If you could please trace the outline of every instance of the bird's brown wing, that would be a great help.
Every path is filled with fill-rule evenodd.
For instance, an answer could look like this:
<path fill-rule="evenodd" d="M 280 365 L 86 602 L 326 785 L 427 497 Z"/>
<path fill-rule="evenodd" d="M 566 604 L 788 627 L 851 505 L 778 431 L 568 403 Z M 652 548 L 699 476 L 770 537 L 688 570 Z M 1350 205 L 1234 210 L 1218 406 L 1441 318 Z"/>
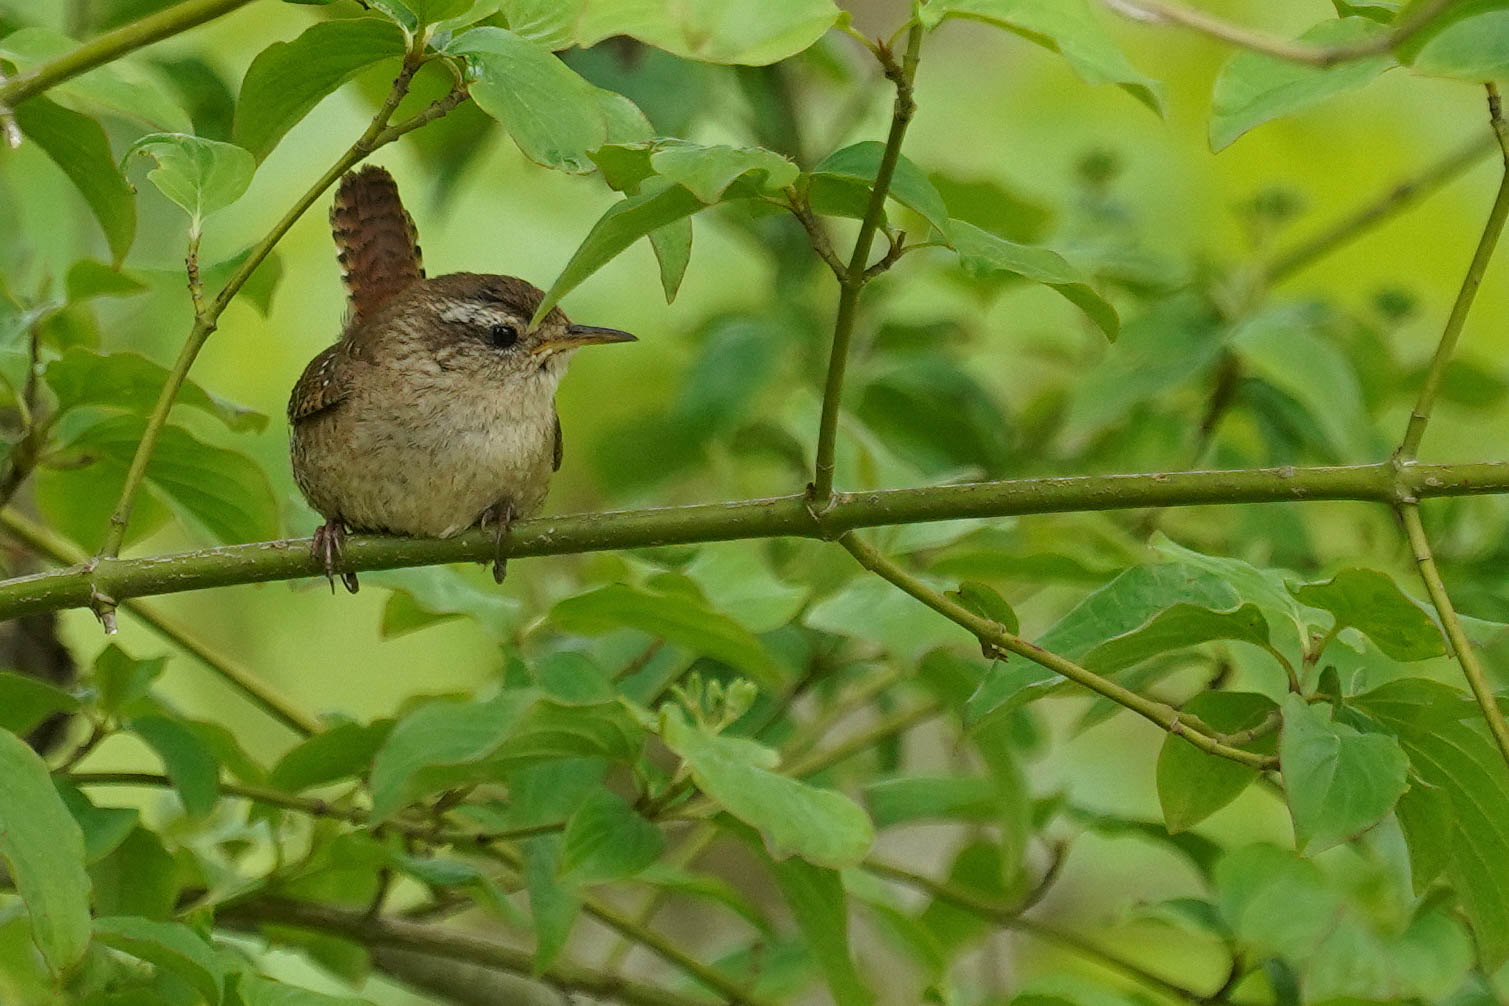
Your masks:
<path fill-rule="evenodd" d="M 396 183 L 385 169 L 371 165 L 343 176 L 331 209 L 331 227 L 349 296 L 351 325 L 371 316 L 386 300 L 425 275 L 414 222 L 401 203 Z"/>
<path fill-rule="evenodd" d="M 293 389 L 288 407 L 289 422 L 296 424 L 335 406 L 346 397 L 349 391 L 345 363 L 339 343 L 329 347 L 311 360 Z"/>
<path fill-rule="evenodd" d="M 554 438 L 552 468 L 553 471 L 559 471 L 563 460 L 563 445 L 562 430 L 558 414 L 554 416 Z"/>

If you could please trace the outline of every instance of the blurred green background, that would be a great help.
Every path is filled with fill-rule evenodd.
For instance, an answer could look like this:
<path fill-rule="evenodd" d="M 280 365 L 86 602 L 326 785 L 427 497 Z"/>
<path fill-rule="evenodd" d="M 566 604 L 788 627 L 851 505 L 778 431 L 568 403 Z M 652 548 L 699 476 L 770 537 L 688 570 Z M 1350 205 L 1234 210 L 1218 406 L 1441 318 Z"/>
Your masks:
<path fill-rule="evenodd" d="M 1042 236 L 1062 246 L 1114 215 L 1148 254 L 1187 276 L 1232 269 L 1316 231 L 1481 134 L 1487 124 L 1480 87 L 1390 71 L 1364 89 L 1255 130 L 1216 155 L 1205 141 L 1213 79 L 1231 50 L 1178 28 L 1131 23 L 1100 12 L 1134 63 L 1169 88 L 1163 120 L 1114 87 L 1089 87 L 1059 58 L 1012 35 L 970 22 L 950 22 L 928 39 L 919 75 L 916 116 L 905 150 L 923 169 L 1000 185 L 1048 213 Z M 690 465 L 662 417 L 700 356 L 699 329 L 720 312 L 769 311 L 784 255 L 803 255 L 799 245 L 763 249 L 716 210 L 698 217 L 691 267 L 676 303 L 664 304 L 650 247 L 642 241 L 571 294 L 563 305 L 575 320 L 637 332 L 638 345 L 580 355 L 558 395 L 567 451 L 547 508 L 558 513 L 783 494 L 802 486 L 786 465 L 749 463 L 714 446 Z M 368 580 L 360 595 L 330 594 L 323 582 L 240 587 L 164 598 L 161 606 L 309 709 L 365 719 L 390 714 L 410 695 L 470 690 L 500 675 L 505 655 L 477 624 L 462 618 L 389 639 L 379 631 L 389 593 Z M 1043 387 L 1062 386 L 1115 352 L 1070 305 L 1044 287 L 1015 286 L 992 298 L 917 267 L 921 253 L 888 275 L 861 321 L 860 380 L 865 373 L 864 345 L 884 323 L 955 321 L 969 332 L 965 366 L 1009 419 L 1023 474 L 1186 468 L 1193 460 L 1178 443 L 1125 440 L 1117 451 L 1077 452 L 1071 438 L 1045 458 L 1027 443 Z M 595 177 L 566 176 L 531 164 L 494 128 L 453 176 L 421 151 L 422 132 L 374 157 L 395 174 L 418 224 L 428 272 L 479 271 L 519 275 L 546 287 L 598 216 L 617 198 Z M 265 318 L 241 300 L 230 307 L 192 374 L 205 388 L 273 417 L 264 433 L 237 437 L 234 445 L 262 461 L 285 505 L 284 533 L 304 537 L 319 522 L 299 498 L 286 465 L 285 399 L 306 361 L 338 335 L 345 303 L 326 222 L 327 196 L 279 245 L 284 275 Z M 1387 334 L 1401 360 L 1423 363 L 1433 347 L 1492 198 L 1499 167 L 1489 157 L 1440 192 L 1282 284 L 1276 299 L 1319 297 L 1369 316 L 1380 290 L 1406 290 L 1416 308 Z M 1194 874 L 1163 846 L 1088 835 L 1079 840 L 1044 911 L 1065 925 L 1194 979 L 1210 980 L 1221 966 L 1202 940 L 1182 945 L 1166 928 L 1124 921 L 1138 903 L 1196 891 Z M 248 195 L 209 223 L 202 256 L 214 262 L 250 244 L 362 128 L 388 75 L 384 69 L 324 102 L 261 164 Z M 29 290 L 103 244 L 79 197 L 40 152 L 26 147 L 0 155 L 0 230 L 11 238 L 12 287 Z M 1162 735 L 1126 718 L 1071 736 L 1072 717 L 1055 709 L 1053 754 L 1028 770 L 1035 792 L 1063 789 L 1078 806 L 1152 820 L 1160 817 L 1150 770 Z M 189 327 L 178 212 L 145 183 L 135 166 L 143 223 L 128 266 L 165 273 L 150 295 L 100 305 L 102 342 L 170 362 Z M 797 110 L 812 155 L 885 133 L 891 95 L 851 41 L 834 32 L 793 74 Z M 152 49 L 153 57 L 201 56 L 234 85 L 261 48 L 296 34 L 320 15 L 295 5 L 263 2 Z M 169 663 L 165 686 L 189 715 L 230 723 L 250 751 L 274 758 L 290 739 L 187 658 Z M 1305 511 L 1315 567 L 1360 554 L 1385 568 L 1404 558 L 1385 517 L 1361 518 L 1346 504 L 1315 504 Z M 828 331 L 793 328 L 781 350 L 780 379 L 763 386 L 752 412 L 813 417 L 803 444 L 809 456 Z M 704 67 L 684 100 L 688 139 L 749 142 L 754 115 L 732 69 Z M 531 632 L 554 599 L 576 590 L 583 571 L 612 578 L 616 557 L 519 559 L 501 592 L 523 602 L 521 632 Z M 1479 460 L 1503 443 L 1503 401 L 1490 408 L 1441 407 L 1423 452 L 1428 460 Z M 1501 376 L 1509 266 L 1502 257 L 1489 270 L 1460 355 Z M 1217 840 L 1290 842 L 1280 797 L 1256 787 L 1201 828 Z M 1335 12 L 1321 0 L 1209 0 L 1210 12 L 1290 36 Z M 1042 944 L 999 937 L 972 965 L 1015 975 L 1096 968 Z M 1242 528 L 1240 510 L 1173 513 L 1162 524 L 1172 537 L 1217 543 Z M 1059 615 L 1084 587 L 1015 585 L 1028 638 Z M 939 838 L 927 826 L 887 836 L 889 858 L 931 866 Z M 914 764 L 948 772 L 955 754 L 942 734 L 924 728 L 906 742 Z M 66 614 L 63 637 L 84 664 L 106 641 L 88 612 Z M 90 757 L 90 768 L 151 768 L 154 760 L 123 735 Z M 1302 209 L 1280 228 L 1256 227 L 1249 203 L 1279 188 Z M 845 2 L 861 31 L 889 35 L 906 4 Z M 171 523 L 127 552 L 143 556 L 205 544 Z M 162 642 L 123 614 L 119 642 L 137 656 L 167 651 Z M 808 271 L 799 289 L 829 317 L 836 292 L 828 274 Z M 1358 885 L 1379 883 L 1345 847 L 1321 862 Z M 1373 417 L 1384 438 L 1402 430 L 1408 404 L 1401 397 Z M 881 468 L 848 472 L 843 488 L 898 484 Z M 1195 423 L 1203 403 L 1199 387 L 1176 393 L 1173 410 Z M 77 16 L 63 0 L 41 0 L 65 30 Z M 1024 518 L 1043 537 L 1052 548 L 1054 518 Z M 1105 183 L 1086 182 L 1091 164 L 1114 165 Z M 36 21 L 37 7 L 12 0 L 8 7 Z"/>

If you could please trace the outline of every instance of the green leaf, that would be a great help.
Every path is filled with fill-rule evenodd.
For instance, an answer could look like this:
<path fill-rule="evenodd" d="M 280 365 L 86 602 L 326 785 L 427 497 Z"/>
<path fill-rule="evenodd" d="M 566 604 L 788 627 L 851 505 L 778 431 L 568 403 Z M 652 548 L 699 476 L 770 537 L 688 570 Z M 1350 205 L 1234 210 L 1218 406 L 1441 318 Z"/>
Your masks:
<path fill-rule="evenodd" d="M 106 264 L 83 258 L 70 267 L 65 282 L 67 300 L 72 303 L 100 297 L 118 297 L 133 296 L 147 291 L 149 287 L 138 275 L 126 272 Z"/>
<path fill-rule="evenodd" d="M 589 0 L 585 3 L 561 3 L 563 9 L 580 8 L 573 39 L 585 48 L 611 37 L 626 35 L 682 57 L 712 63 L 756 65 L 772 64 L 809 48 L 837 21 L 840 12 L 831 0 L 768 0 L 756 6 L 736 0 L 693 0 L 687 3 L 622 3 L 615 0 Z M 511 9 L 520 6 L 516 1 L 507 5 Z"/>
<path fill-rule="evenodd" d="M 363 579 L 393 591 L 384 608 L 380 632 L 384 638 L 393 638 L 430 625 L 460 617 L 470 617 L 483 632 L 501 643 L 513 639 L 520 620 L 520 605 L 518 601 L 480 587 L 456 570 L 444 566 L 382 571 L 368 574 Z"/>
<path fill-rule="evenodd" d="M 13 734 L 0 730 L 0 854 L 8 868 L 11 880 L 30 916 L 32 939 L 53 973 L 61 973 L 72 967 L 83 955 L 90 939 L 90 883 L 84 869 L 85 846 L 80 828 L 63 803 L 40 756 Z"/>
<path fill-rule="evenodd" d="M 308 738 L 287 752 L 274 767 L 267 779 L 270 786 L 291 792 L 296 792 L 348 778 L 360 777 L 369 768 L 377 751 L 393 727 L 394 720 L 382 719 L 367 725 L 344 723 L 329 728 Z"/>
<path fill-rule="evenodd" d="M 655 861 L 665 847 L 665 839 L 659 828 L 636 813 L 621 798 L 606 790 L 600 790 L 588 798 L 569 819 L 564 833 L 560 869 L 563 878 L 574 884 L 589 885 L 619 880 L 636 875 Z"/>
<path fill-rule="evenodd" d="M 652 145 L 649 163 L 654 172 L 672 183 L 679 184 L 709 206 L 723 199 L 727 191 L 735 182 L 746 178 L 762 192 L 778 192 L 795 182 L 799 173 L 798 166 L 779 154 L 757 147 L 737 147 L 725 145 L 706 146 L 681 140 L 670 139 L 657 141 Z"/>
<path fill-rule="evenodd" d="M 1349 358 L 1319 329 L 1317 313 L 1311 304 L 1282 304 L 1262 311 L 1240 324 L 1229 336 L 1229 343 L 1247 369 L 1297 401 L 1304 408 L 1337 459 L 1356 462 L 1373 455 L 1374 435 L 1355 367 Z M 1294 360 L 1306 360 L 1306 367 L 1293 366 Z"/>
<path fill-rule="evenodd" d="M 907 776 L 876 781 L 865 786 L 864 794 L 875 828 L 880 829 L 916 821 L 992 821 L 1000 815 L 1002 801 L 997 783 L 991 779 L 975 776 Z"/>
<path fill-rule="evenodd" d="M 166 920 L 173 914 L 183 883 L 178 874 L 178 866 L 155 833 L 139 826 L 131 829 L 120 843 L 88 868 L 94 891 L 95 910 L 101 915 L 127 915 Z"/>
<path fill-rule="evenodd" d="M 50 159 L 61 168 L 86 201 L 105 235 L 115 263 L 119 263 L 131 247 L 136 229 L 136 206 L 133 192 L 118 169 L 105 132 L 95 120 L 38 97 L 24 102 L 14 110 L 15 120 L 25 136 L 37 144 Z"/>
<path fill-rule="evenodd" d="M 370 1001 L 364 998 L 331 995 L 267 978 L 247 972 L 239 972 L 236 990 L 243 1006 L 370 1006 Z M 295 3 L 317 3 L 325 0 L 286 0 Z"/>
<path fill-rule="evenodd" d="M 232 144 L 205 139 L 182 133 L 152 133 L 139 138 L 127 151 L 122 164 L 134 154 L 141 154 L 153 159 L 157 165 L 148 174 L 148 179 L 169 199 L 190 214 L 190 233 L 198 233 L 206 216 L 236 201 L 246 191 L 256 170 L 256 162 L 248 151 Z"/>
<path fill-rule="evenodd" d="M 1360 88 L 1397 63 L 1388 53 L 1346 61 L 1327 68 L 1308 66 L 1250 50 L 1239 51 L 1223 68 L 1215 81 L 1209 135 L 1211 149 L 1219 152 L 1249 130 L 1265 122 L 1308 109 L 1344 92 Z M 1301 35 L 1301 41 L 1318 46 L 1348 45 L 1372 38 L 1390 30 L 1363 16 L 1324 21 Z"/>
<path fill-rule="evenodd" d="M 68 810 L 78 824 L 84 839 L 86 864 L 93 864 L 116 849 L 136 827 L 140 819 L 139 811 L 134 808 L 98 807 L 78 788 L 62 780 L 54 780 L 58 792 Z"/>
<path fill-rule="evenodd" d="M 1377 824 L 1392 808 L 1406 787 L 1407 757 L 1394 738 L 1381 734 L 1364 734 L 1347 725 L 1331 722 L 1330 706 L 1312 705 L 1293 693 L 1285 698 L 1279 751 L 1285 790 L 1293 819 L 1299 852 L 1310 855 L 1346 841 Z"/>
<path fill-rule="evenodd" d="M 983 21 L 1004 28 L 1052 51 L 1062 54 L 1081 78 L 1092 84 L 1115 83 L 1158 114 L 1162 115 L 1163 85 L 1135 69 L 1121 52 L 1086 0 L 934 0 L 921 9 L 922 22 L 930 27 L 949 17 L 960 17 Z"/>
<path fill-rule="evenodd" d="M 575 888 L 559 881 L 560 835 L 539 835 L 523 842 L 524 878 L 534 922 L 536 941 L 534 961 L 536 969 L 542 970 L 550 966 L 566 946 L 573 925 L 580 913 L 581 899 Z"/>
<path fill-rule="evenodd" d="M 662 287 L 667 304 L 673 303 L 688 267 L 693 236 L 692 220 L 688 217 L 651 231 L 647 236 L 657 260 Z"/>
<path fill-rule="evenodd" d="M 1266 648 L 1269 644 L 1269 626 L 1256 604 L 1248 603 L 1231 610 L 1215 610 L 1201 605 L 1177 604 L 1161 611 L 1142 626 L 1099 644 L 1083 658 L 1084 665 L 1097 673 L 1110 674 L 1158 655 L 1215 640 L 1235 640 Z"/>
<path fill-rule="evenodd" d="M 569 292 L 641 237 L 700 211 L 707 206 L 682 186 L 654 187 L 646 185 L 644 191 L 613 205 L 594 225 L 550 287 L 530 323 L 535 325 Z"/>
<path fill-rule="evenodd" d="M 0 673 L 0 729 L 23 736 L 48 717 L 61 712 L 72 712 L 79 708 L 80 703 L 74 696 L 46 682 L 32 676 L 6 671 Z"/>
<path fill-rule="evenodd" d="M 1461 78 L 1476 82 L 1503 76 L 1509 68 L 1509 10 L 1499 9 L 1483 10 L 1485 6 L 1502 7 L 1499 3 L 1483 4 L 1458 3 L 1456 13 L 1449 10 L 1436 18 L 1430 27 L 1401 47 L 1400 56 L 1418 73 Z"/>
<path fill-rule="evenodd" d="M 980 276 L 996 273 L 1010 273 L 1049 286 L 1083 311 L 1110 340 L 1116 340 L 1120 329 L 1119 317 L 1114 307 L 1091 288 L 1083 275 L 1058 253 L 1046 248 L 1015 243 L 962 221 L 948 222 L 948 231 L 962 267 L 971 275 Z"/>
<path fill-rule="evenodd" d="M 76 345 L 65 350 L 61 357 L 48 363 L 44 372 L 45 379 L 58 400 L 57 416 L 76 408 L 95 406 L 119 408 L 145 418 L 150 414 L 169 375 L 165 368 L 135 353 L 100 354 Z M 180 389 L 174 404 L 196 408 L 219 419 L 231 430 L 239 432 L 259 432 L 266 428 L 268 418 L 263 414 L 213 396 L 192 380 L 186 380 Z"/>
<path fill-rule="evenodd" d="M 459 35 L 447 47 L 448 53 L 468 57 L 478 76 L 469 89 L 478 106 L 499 121 L 526 156 L 544 166 L 574 173 L 586 173 L 595 169 L 588 154 L 607 141 L 607 122 L 594 88 L 546 49 L 501 27 L 478 27 Z"/>
<path fill-rule="evenodd" d="M 279 510 L 265 473 L 245 455 L 204 443 L 179 426 L 164 426 L 146 472 L 146 484 L 150 492 L 202 524 L 217 540 L 230 543 L 269 540 L 279 536 Z M 109 497 L 74 501 L 87 513 L 98 516 L 102 528 L 126 470 L 141 438 L 144 421 L 134 416 L 113 416 L 78 431 L 65 445 L 60 460 L 94 462 L 91 466 L 107 470 L 116 489 Z"/>
<path fill-rule="evenodd" d="M 319 101 L 372 65 L 402 56 L 405 50 L 404 33 L 390 22 L 374 17 L 317 22 L 292 41 L 275 43 L 260 52 L 251 63 L 242 82 L 233 129 L 233 139 L 260 162 Z"/>
<path fill-rule="evenodd" d="M 814 864 L 839 868 L 859 863 L 874 842 L 874 830 L 863 810 L 841 793 L 817 788 L 773 772 L 779 758 L 774 751 L 751 740 L 711 733 L 690 724 L 677 706 L 665 706 L 661 712 L 661 739 L 687 764 L 698 787 L 732 815 L 761 832 L 772 856 L 780 858 L 795 854 Z"/>
<path fill-rule="evenodd" d="M 1176 833 L 1189 829 L 1236 799 L 1260 774 L 1258 770 L 1203 752 L 1183 738 L 1171 734 L 1164 739 L 1157 764 L 1156 777 L 1159 800 L 1168 830 Z M 1184 711 L 1201 718 L 1219 732 L 1230 733 L 1252 729 L 1265 721 L 1277 708 L 1271 699 L 1257 693 L 1208 691 L 1200 693 L 1183 706 Z M 1270 733 L 1246 747 L 1255 752 L 1271 754 L 1276 750 L 1277 735 Z"/>
<path fill-rule="evenodd" d="M 1217 904 L 1224 920 L 1241 941 L 1259 954 L 1303 961 L 1309 957 L 1336 925 L 1343 906 L 1341 897 L 1328 883 L 1323 873 L 1312 863 L 1274 846 L 1258 843 L 1231 850 L 1213 870 Z"/>
<path fill-rule="evenodd" d="M 771 859 L 769 865 L 783 897 L 802 933 L 805 944 L 815 958 L 837 1003 L 855 1006 L 867 1006 L 875 1002 L 875 995 L 859 973 L 851 952 L 849 934 L 849 916 L 845 889 L 839 873 L 795 858 Z"/>
<path fill-rule="evenodd" d="M 137 661 L 118 646 L 112 643 L 104 648 L 96 658 L 93 669 L 93 678 L 99 693 L 100 711 L 108 716 L 116 715 L 133 702 L 147 695 L 153 681 L 161 674 L 166 662 L 165 656 Z"/>
<path fill-rule="evenodd" d="M 134 718 L 128 728 L 158 754 L 190 818 L 203 818 L 213 809 L 219 796 L 220 764 L 201 740 L 179 721 L 156 715 Z"/>
<path fill-rule="evenodd" d="M 1405 595 L 1390 575 L 1371 569 L 1349 568 L 1339 572 L 1329 581 L 1289 587 L 1301 603 L 1331 612 L 1336 620 L 1336 627 L 1354 627 L 1371 638 L 1383 652 L 1397 660 L 1412 661 L 1440 656 L 1446 651 L 1440 629 L 1425 609 Z"/>
<path fill-rule="evenodd" d="M 919 214 L 946 237 L 950 235 L 950 221 L 945 203 L 925 173 L 904 156 L 899 156 L 887 193 L 888 197 Z M 810 172 L 813 178 L 826 177 L 862 183 L 867 192 L 873 188 L 886 145 L 878 141 L 861 141 L 829 154 Z"/>
<path fill-rule="evenodd" d="M 1450 850 L 1445 871 L 1468 916 L 1484 967 L 1491 972 L 1509 959 L 1509 771 L 1481 721 L 1477 708 L 1465 695 L 1449 686 L 1416 677 L 1391 682 L 1355 698 L 1352 705 L 1396 735 L 1414 770 L 1427 785 L 1444 794 L 1450 805 Z"/>
<path fill-rule="evenodd" d="M 52 98 L 86 113 L 117 116 L 141 122 L 150 128 L 189 132 L 192 128 L 189 117 L 177 102 L 157 69 L 131 60 L 118 58 L 56 84 L 48 90 Z M 50 29 L 32 26 L 20 29 L 0 39 L 0 57 L 15 63 L 19 75 L 29 73 L 44 63 L 70 53 L 80 44 L 68 36 Z"/>
<path fill-rule="evenodd" d="M 597 636 L 627 626 L 732 666 L 768 689 L 777 690 L 787 675 L 758 639 L 737 621 L 686 595 L 663 594 L 617 582 L 561 601 L 552 608 L 549 619 L 563 631 Z"/>
<path fill-rule="evenodd" d="M 697 584 L 713 610 L 726 613 L 752 633 L 771 632 L 789 623 L 800 611 L 808 596 L 807 586 L 788 582 L 775 576 L 761 557 L 759 544 L 744 542 L 722 542 L 702 545 L 693 560 L 681 571 Z"/>
<path fill-rule="evenodd" d="M 174 922 L 159 922 L 130 916 L 99 918 L 94 923 L 94 937 L 100 943 L 170 971 L 186 980 L 212 1005 L 220 1002 L 224 994 L 226 970 L 215 949 L 187 926 Z"/>
<path fill-rule="evenodd" d="M 630 762 L 637 756 L 644 733 L 625 705 L 617 702 L 572 705 L 549 699 L 533 688 L 502 691 L 495 698 L 482 702 L 444 701 L 429 703 L 403 717 L 388 736 L 373 761 L 370 782 L 374 819 L 383 820 L 419 797 L 465 782 L 497 778 L 528 765 L 561 758 L 600 757 Z"/>
<path fill-rule="evenodd" d="M 946 595 L 975 614 L 995 622 L 1014 634 L 1019 633 L 1020 625 L 1017 615 L 1010 605 L 997 591 L 985 584 L 975 581 L 963 581 L 956 591 L 948 591 Z"/>
<path fill-rule="evenodd" d="M 1428 784 L 1415 773 L 1411 773 L 1408 788 L 1396 805 L 1395 812 L 1408 848 L 1412 889 L 1417 896 L 1425 893 L 1448 867 L 1453 853 L 1455 825 L 1450 795 L 1444 790 Z"/>
<path fill-rule="evenodd" d="M 802 621 L 811 628 L 879 646 L 899 661 L 910 662 L 920 659 L 924 653 L 939 646 L 957 645 L 969 641 L 969 637 L 955 623 L 876 577 L 860 577 L 847 583 L 836 593 L 809 608 Z"/>

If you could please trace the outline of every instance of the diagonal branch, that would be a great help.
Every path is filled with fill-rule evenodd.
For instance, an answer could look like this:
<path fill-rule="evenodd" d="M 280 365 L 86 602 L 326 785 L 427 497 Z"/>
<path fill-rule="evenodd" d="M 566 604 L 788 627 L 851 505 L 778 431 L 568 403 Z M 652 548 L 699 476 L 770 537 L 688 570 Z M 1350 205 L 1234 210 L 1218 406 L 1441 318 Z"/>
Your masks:
<path fill-rule="evenodd" d="M 1169 705 L 1138 694 L 1059 655 L 1046 650 L 1009 631 L 1005 626 L 972 612 L 941 594 L 850 533 L 837 540 L 863 566 L 974 634 L 982 644 L 995 649 L 1018 654 L 1061 676 L 1093 691 L 1134 712 L 1172 734 L 1182 737 L 1202 751 L 1260 770 L 1278 768 L 1277 759 L 1231 746 L 1201 722 Z"/>
<path fill-rule="evenodd" d="M 628 511 L 546 517 L 517 522 L 504 540 L 505 557 L 554 555 L 671 544 L 793 536 L 831 539 L 854 528 L 1017 515 L 1237 503 L 1349 500 L 1396 504 L 1400 499 L 1509 493 L 1509 463 L 1487 462 L 1453 465 L 1394 465 L 1382 461 L 1371 465 L 1036 478 L 856 493 L 835 493 L 826 512 L 815 516 L 805 496 L 791 496 Z M 0 582 L 0 621 L 33 612 L 88 606 L 100 593 L 116 600 L 239 584 L 322 576 L 324 567 L 309 554 L 308 539 L 284 539 L 133 559 L 111 559 Z M 365 535 L 349 537 L 344 555 L 349 568 L 360 571 L 463 562 L 492 562 L 496 548 L 492 534 L 473 531 L 444 540 Z M 0 528 L 28 541 L 36 527 L 11 511 L 0 511 Z"/>
<path fill-rule="evenodd" d="M 1323 68 L 1387 52 L 1412 37 L 1428 25 L 1455 0 L 1425 0 L 1399 19 L 1390 31 L 1351 43 L 1323 46 L 1285 39 L 1264 32 L 1228 22 L 1202 11 L 1163 0 L 1102 0 L 1109 8 L 1135 20 L 1176 24 L 1224 42 L 1284 60 Z"/>
<path fill-rule="evenodd" d="M 528 977 L 534 977 L 562 991 L 622 1002 L 631 1006 L 705 1006 L 706 1000 L 566 962 L 557 962 L 542 970 L 536 969 L 532 953 L 455 930 L 396 919 L 370 916 L 365 912 L 288 899 L 264 898 L 221 908 L 216 914 L 216 923 L 229 928 L 257 931 L 264 926 L 289 927 L 337 935 L 369 947 L 404 949 L 454 961 L 469 962 Z"/>
<path fill-rule="evenodd" d="M 363 134 L 295 203 L 249 254 L 213 300 L 202 310 L 196 311 L 195 323 L 158 397 L 126 475 L 118 501 L 97 558 L 106 559 L 119 555 L 134 504 L 159 435 L 191 366 L 205 343 L 217 327 L 220 316 L 257 268 L 303 213 L 342 175 L 376 149 L 448 112 L 468 96 L 461 86 L 447 96 L 406 121 L 390 127 L 389 121 L 409 88 L 410 81 L 424 60 L 424 37 L 416 36 L 386 99 Z M 109 610 L 109 597 L 95 608 L 102 613 Z"/>
<path fill-rule="evenodd" d="M 1406 464 L 1414 461 L 1434 404 L 1467 317 L 1509 215 L 1509 126 L 1502 117 L 1499 92 L 1493 83 L 1487 85 L 1490 122 L 1504 159 L 1505 168 L 1496 197 L 1477 247 L 1459 291 L 1428 370 L 1416 404 L 1410 416 L 1404 437 L 1395 455 L 1396 462 Z"/>
<path fill-rule="evenodd" d="M 835 318 L 833 340 L 823 398 L 813 483 L 809 491 L 811 501 L 819 511 L 826 509 L 832 499 L 838 418 L 848 354 L 856 319 L 859 296 L 868 281 L 867 266 L 874 238 L 878 230 L 893 176 L 900 157 L 900 149 L 915 109 L 913 89 L 923 31 L 920 22 L 911 27 L 902 61 L 898 65 L 887 48 L 878 45 L 876 52 L 896 90 L 892 121 L 865 214 L 862 219 L 850 259 L 840 276 L 841 291 Z"/>
<path fill-rule="evenodd" d="M 101 35 L 82 44 L 76 49 L 0 85 L 0 111 L 12 108 L 56 85 L 147 45 L 190 29 L 246 5 L 251 0 L 188 0 L 182 3 Z"/>
<path fill-rule="evenodd" d="M 1500 708 L 1483 668 L 1467 637 L 1441 578 L 1415 502 L 1408 502 L 1399 506 L 1398 510 L 1411 546 L 1413 556 L 1428 594 L 1440 618 L 1442 626 L 1497 745 L 1506 762 L 1509 763 L 1509 724 Z"/>

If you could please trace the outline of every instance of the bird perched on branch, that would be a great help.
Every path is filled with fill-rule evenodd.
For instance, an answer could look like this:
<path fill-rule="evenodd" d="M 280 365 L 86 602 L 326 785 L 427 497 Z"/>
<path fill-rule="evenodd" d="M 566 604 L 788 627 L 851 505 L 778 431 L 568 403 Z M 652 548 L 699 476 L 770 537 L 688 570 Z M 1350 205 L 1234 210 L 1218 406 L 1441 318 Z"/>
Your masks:
<path fill-rule="evenodd" d="M 340 340 L 314 357 L 293 389 L 288 409 L 293 473 L 307 501 L 327 520 L 314 534 L 312 549 L 334 585 L 347 530 L 446 538 L 477 525 L 492 527 L 498 543 L 492 570 L 500 583 L 506 570 L 501 543 L 512 520 L 537 513 L 562 459 L 561 431 L 553 394 L 575 350 L 588 345 L 634 341 L 634 336 L 614 329 L 574 324 L 556 307 L 533 329 L 527 327 L 544 294 L 517 277 L 467 273 L 425 278 L 415 225 L 403 206 L 390 173 L 371 165 L 342 179 L 330 215 L 349 298 L 349 316 Z M 340 574 L 348 590 L 357 591 L 356 573 L 347 569 Z"/>

